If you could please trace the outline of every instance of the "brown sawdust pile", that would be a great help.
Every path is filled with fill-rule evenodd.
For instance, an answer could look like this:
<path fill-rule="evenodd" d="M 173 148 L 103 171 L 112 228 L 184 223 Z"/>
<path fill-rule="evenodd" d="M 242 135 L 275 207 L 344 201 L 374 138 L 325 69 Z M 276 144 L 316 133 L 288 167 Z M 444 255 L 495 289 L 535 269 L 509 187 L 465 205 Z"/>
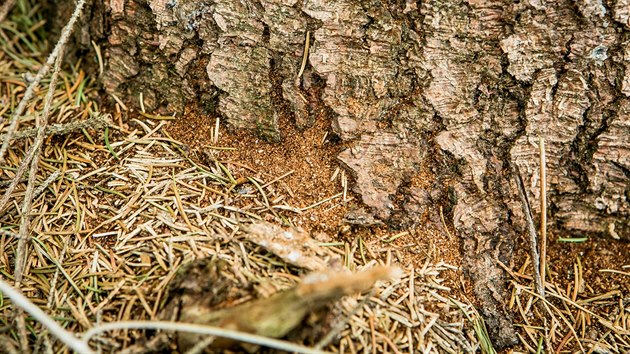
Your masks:
<path fill-rule="evenodd" d="M 338 165 L 334 159 L 343 147 L 325 138 L 331 122 L 319 118 L 313 127 L 300 132 L 290 124 L 282 128 L 282 143 L 270 143 L 256 137 L 250 132 L 236 132 L 228 133 L 222 128 L 220 135 L 220 147 L 235 150 L 213 150 L 211 136 L 215 126 L 215 117 L 203 115 L 190 108 L 182 118 L 172 123 L 166 130 L 176 139 L 187 145 L 200 162 L 206 162 L 210 159 L 216 159 L 227 165 L 236 172 L 235 178 L 257 174 L 267 180 L 291 173 L 279 181 L 288 196 L 287 203 L 298 208 L 304 208 L 342 192 L 339 178 L 331 179 Z M 332 208 L 317 208 L 298 218 L 296 226 L 312 231 L 320 231 L 334 234 L 348 208 L 355 204 L 355 197 L 343 205 Z"/>
<path fill-rule="evenodd" d="M 175 121 L 166 128 L 173 137 L 187 145 L 201 162 L 209 156 L 218 159 L 243 175 L 256 171 L 264 174 L 265 179 L 281 176 L 292 171 L 290 175 L 281 180 L 288 196 L 287 203 L 299 207 L 306 207 L 343 192 L 340 177 L 343 170 L 336 158 L 341 151 L 349 147 L 348 143 L 340 143 L 332 132 L 330 119 L 323 111 L 315 120 L 313 126 L 300 131 L 288 118 L 280 119 L 281 143 L 272 143 L 265 141 L 246 131 L 222 132 L 220 138 L 220 147 L 235 150 L 212 150 L 212 132 L 215 128 L 216 117 L 202 114 L 190 108 L 181 119 Z M 344 224 L 344 216 L 348 211 L 361 206 L 360 197 L 348 190 L 348 201 L 327 207 L 314 208 L 295 218 L 295 225 L 323 240 L 344 240 L 348 238 L 360 238 L 368 245 L 378 244 L 388 240 L 387 244 L 395 248 L 404 266 L 422 267 L 427 260 L 440 260 L 459 269 L 462 259 L 458 243 L 453 234 L 445 229 L 445 225 L 432 224 L 429 220 L 422 227 L 404 231 L 393 231 L 384 226 L 350 228 Z M 459 291 L 471 298 L 471 289 L 463 285 L 464 281 L 461 272 L 448 271 L 443 274 L 447 286 L 455 291 L 454 296 L 460 298 Z M 426 171 L 422 171 L 412 178 L 411 185 L 430 185 L 432 176 Z M 336 179 L 331 179 L 336 173 Z"/>

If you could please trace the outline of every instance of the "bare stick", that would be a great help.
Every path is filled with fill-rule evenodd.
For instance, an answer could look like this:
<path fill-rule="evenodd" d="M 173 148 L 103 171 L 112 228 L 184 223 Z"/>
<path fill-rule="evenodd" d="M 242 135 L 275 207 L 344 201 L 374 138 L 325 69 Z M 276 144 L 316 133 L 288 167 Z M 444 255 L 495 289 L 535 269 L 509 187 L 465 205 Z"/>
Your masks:
<path fill-rule="evenodd" d="M 0 279 L 0 291 L 5 295 L 9 297 L 13 303 L 28 313 L 45 327 L 62 342 L 78 353 L 93 354 L 87 343 L 77 338 L 71 333 L 67 331 L 17 290 L 6 283 L 4 280 Z"/>
<path fill-rule="evenodd" d="M 55 47 L 49 56 L 46 62 L 40 69 L 27 89 L 23 97 L 11 118 L 6 137 L 0 148 L 0 163 L 4 161 L 4 156 L 17 127 L 17 118 L 21 116 L 25 109 L 28 102 L 32 97 L 36 88 L 39 84 L 39 83 L 48 72 L 62 49 L 66 44 L 71 33 L 74 25 L 78 18 L 85 3 L 85 0 L 79 0 L 73 13 L 69 21 L 63 29 L 60 38 Z"/>
<path fill-rule="evenodd" d="M 28 259 L 28 250 L 30 214 L 38 167 L 40 149 L 45 137 L 45 132 L 50 112 L 63 56 L 63 47 L 59 52 L 55 61 L 55 65 L 52 73 L 48 91 L 45 97 L 44 108 L 38 127 L 38 133 L 33 145 L 34 152 L 30 165 L 30 172 L 22 206 L 22 216 L 19 231 L 19 237 L 15 257 L 15 267 L 14 272 L 15 286 L 19 289 L 22 281 L 25 265 Z M 21 348 L 22 353 L 28 353 L 28 335 L 22 311 L 20 309 L 16 311 L 17 319 L 17 324 Z"/>
<path fill-rule="evenodd" d="M 307 63 L 309 50 L 310 42 L 310 31 L 307 30 L 306 33 L 305 45 L 304 47 L 303 56 L 300 68 L 295 80 L 295 86 L 299 86 L 299 80 L 303 73 L 305 69 Z"/>
<path fill-rule="evenodd" d="M 22 217 L 19 232 L 19 237 L 16 255 L 16 260 L 14 273 L 16 285 L 19 288 L 22 279 L 26 258 L 26 243 L 28 239 L 28 233 L 30 217 L 30 212 L 38 167 L 39 155 L 41 146 L 45 137 L 45 132 L 50 112 L 51 105 L 55 90 L 54 90 L 60 69 L 62 58 L 62 51 L 60 51 L 55 63 L 54 70 L 51 79 L 48 92 L 45 98 L 44 110 L 38 128 L 38 133 L 33 146 L 33 156 L 30 163 L 29 176 L 24 198 L 22 205 Z"/>
<path fill-rule="evenodd" d="M 47 127 L 45 131 L 46 136 L 55 135 L 63 135 L 86 128 L 100 129 L 108 126 L 112 126 L 109 115 L 105 114 L 95 113 L 90 118 L 80 121 L 75 121 L 64 124 L 52 124 Z M 38 129 L 36 128 L 32 128 L 30 129 L 26 129 L 15 133 L 12 139 L 16 140 L 34 137 L 37 135 Z M 6 140 L 6 134 L 0 135 L 0 140 Z"/>
<path fill-rule="evenodd" d="M 540 266 L 541 282 L 544 291 L 546 271 L 546 256 L 547 236 L 546 238 L 547 230 L 547 211 L 546 182 L 546 162 L 545 143 L 544 138 L 540 137 L 539 145 L 540 155 L 540 228 L 541 247 L 540 256 Z M 544 298 L 544 293 L 542 295 Z"/>
<path fill-rule="evenodd" d="M 516 164 L 512 164 L 514 177 L 517 185 L 517 187 L 522 204 L 523 213 L 525 214 L 526 221 L 530 242 L 531 253 L 534 271 L 535 286 L 539 295 L 544 299 L 544 289 L 541 278 L 540 271 L 540 257 L 538 253 L 536 228 L 535 227 L 531 211 L 530 203 L 529 203 L 519 169 Z"/>
<path fill-rule="evenodd" d="M 266 337 L 217 327 L 195 324 L 164 321 L 121 321 L 117 322 L 98 325 L 85 332 L 83 336 L 83 341 L 87 343 L 95 335 L 103 332 L 121 329 L 149 329 L 179 331 L 221 337 L 238 341 L 264 346 L 289 352 L 293 352 L 303 354 L 330 354 L 329 352 L 313 349 L 299 345 L 284 341 Z"/>

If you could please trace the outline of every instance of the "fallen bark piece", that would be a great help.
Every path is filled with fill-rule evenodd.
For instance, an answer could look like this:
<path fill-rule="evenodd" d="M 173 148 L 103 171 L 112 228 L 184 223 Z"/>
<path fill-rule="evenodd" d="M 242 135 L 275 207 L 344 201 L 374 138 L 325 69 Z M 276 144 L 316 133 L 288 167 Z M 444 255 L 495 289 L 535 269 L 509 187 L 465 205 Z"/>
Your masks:
<path fill-rule="evenodd" d="M 182 322 L 216 326 L 274 338 L 281 338 L 300 325 L 306 315 L 346 295 L 368 290 L 378 281 L 392 280 L 400 277 L 401 269 L 393 267 L 377 267 L 360 273 L 348 273 L 330 272 L 313 273 L 305 277 L 302 282 L 291 289 L 279 292 L 267 298 L 250 301 L 233 307 L 216 310 L 205 305 L 208 301 L 207 296 L 203 296 L 196 302 L 187 301 L 181 305 L 178 321 Z M 179 333 L 178 338 L 178 349 L 183 352 L 202 340 L 205 336 L 189 333 Z M 234 347 L 238 345 L 235 341 L 217 338 L 210 347 L 216 349 Z M 208 281 L 196 273 L 193 275 L 197 281 Z"/>
<path fill-rule="evenodd" d="M 256 244 L 260 245 L 280 258 L 287 263 L 313 271 L 321 271 L 332 268 L 337 268 L 341 263 L 340 257 L 329 250 L 321 246 L 305 232 L 300 229 L 286 229 L 274 224 L 266 223 L 256 223 L 243 227 L 245 238 Z"/>

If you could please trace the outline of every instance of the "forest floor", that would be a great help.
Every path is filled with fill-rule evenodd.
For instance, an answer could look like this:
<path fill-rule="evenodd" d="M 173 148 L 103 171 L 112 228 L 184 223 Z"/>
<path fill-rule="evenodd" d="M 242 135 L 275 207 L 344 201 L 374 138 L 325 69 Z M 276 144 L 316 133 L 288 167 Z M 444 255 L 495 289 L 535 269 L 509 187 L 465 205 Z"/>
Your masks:
<path fill-rule="evenodd" d="M 0 170 L 0 194 L 10 198 L 0 206 L 0 272 L 2 280 L 21 278 L 20 291 L 69 331 L 80 334 L 99 324 L 120 321 L 165 319 L 161 309 L 173 298 L 169 288 L 182 265 L 209 257 L 227 262 L 231 276 L 239 282 L 238 297 L 229 298 L 230 306 L 292 288 L 313 269 L 277 250 L 266 249 L 250 230 L 250 225 L 265 225 L 263 236 L 273 240 L 279 232 L 295 232 L 315 241 L 312 249 L 301 250 L 305 259 L 317 259 L 320 251 L 339 258 L 344 267 L 356 273 L 382 266 L 399 266 L 403 273 L 393 280 L 376 282 L 372 290 L 347 296 L 312 314 L 285 339 L 339 353 L 493 352 L 474 307 L 479 305 L 461 267 L 460 245 L 449 221 L 431 222 L 406 230 L 391 230 L 385 226 L 359 227 L 346 223 L 344 216 L 362 205 L 351 189 L 353 182 L 335 158 L 346 146 L 331 135 L 330 118 L 322 114 L 312 127 L 299 132 L 288 119 L 281 120 L 282 144 L 269 144 L 246 132 L 229 132 L 218 118 L 189 108 L 182 117 L 167 117 L 132 109 L 122 102 L 106 107 L 100 103 L 109 99 L 98 90 L 97 73 L 86 73 L 81 67 L 97 58 L 84 58 L 63 70 L 55 90 L 50 122 L 63 130 L 47 136 L 41 152 L 29 216 L 30 239 L 24 253 L 17 253 L 19 244 L 28 174 L 18 178 L 15 190 L 8 190 L 35 139 L 33 132 L 13 141 Z M 513 262 L 506 267 L 512 278 L 505 307 L 513 314 L 521 343 L 505 352 L 575 352 L 622 353 L 630 351 L 630 245 L 606 239 L 579 240 L 549 234 L 547 298 L 540 301 L 534 290 L 526 237 L 520 238 Z M 25 1 L 19 1 L 9 19 L 0 24 L 0 134 L 6 134 L 13 112 L 29 84 L 29 74 L 40 69 L 50 48 L 43 15 Z M 0 300 L 1 352 L 26 348 L 59 351 L 64 345 L 46 332 L 39 322 L 28 316 L 21 326 L 21 315 L 4 295 Z M 93 348 L 106 352 L 140 352 L 151 347 L 145 342 L 155 335 L 155 331 L 120 329 L 102 334 L 90 342 Z M 49 81 L 45 78 L 19 121 L 19 133 L 38 126 Z M 425 183 L 432 176 L 421 170 L 413 183 Z M 18 276 L 15 263 L 24 259 L 26 266 Z M 329 333 L 336 334 L 331 341 L 320 340 Z"/>

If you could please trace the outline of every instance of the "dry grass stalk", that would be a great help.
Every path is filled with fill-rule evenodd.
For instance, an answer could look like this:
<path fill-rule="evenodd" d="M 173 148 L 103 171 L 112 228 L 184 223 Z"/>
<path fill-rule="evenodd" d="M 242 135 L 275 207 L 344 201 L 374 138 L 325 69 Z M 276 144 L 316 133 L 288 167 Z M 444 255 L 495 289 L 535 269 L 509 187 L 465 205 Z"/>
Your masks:
<path fill-rule="evenodd" d="M 33 195 L 38 168 L 40 149 L 44 139 L 50 113 L 53 96 L 63 57 L 64 43 L 62 43 L 56 58 L 48 90 L 44 102 L 44 109 L 37 126 L 38 132 L 31 150 L 33 151 L 31 161 L 26 160 L 22 161 L 22 165 L 30 164 L 28 180 L 21 211 L 22 216 L 18 236 L 19 238 L 16 253 L 14 274 L 15 286 L 19 289 L 21 285 L 24 269 L 28 256 L 28 248 L 30 219 L 30 215 Z M 22 352 L 26 353 L 30 352 L 28 345 L 26 326 L 21 309 L 16 309 L 17 324 L 20 337 L 20 345 Z M 6 143 L 10 138 L 11 133 L 9 130 Z M 80 14 L 81 9 L 79 7 L 76 15 Z"/>

